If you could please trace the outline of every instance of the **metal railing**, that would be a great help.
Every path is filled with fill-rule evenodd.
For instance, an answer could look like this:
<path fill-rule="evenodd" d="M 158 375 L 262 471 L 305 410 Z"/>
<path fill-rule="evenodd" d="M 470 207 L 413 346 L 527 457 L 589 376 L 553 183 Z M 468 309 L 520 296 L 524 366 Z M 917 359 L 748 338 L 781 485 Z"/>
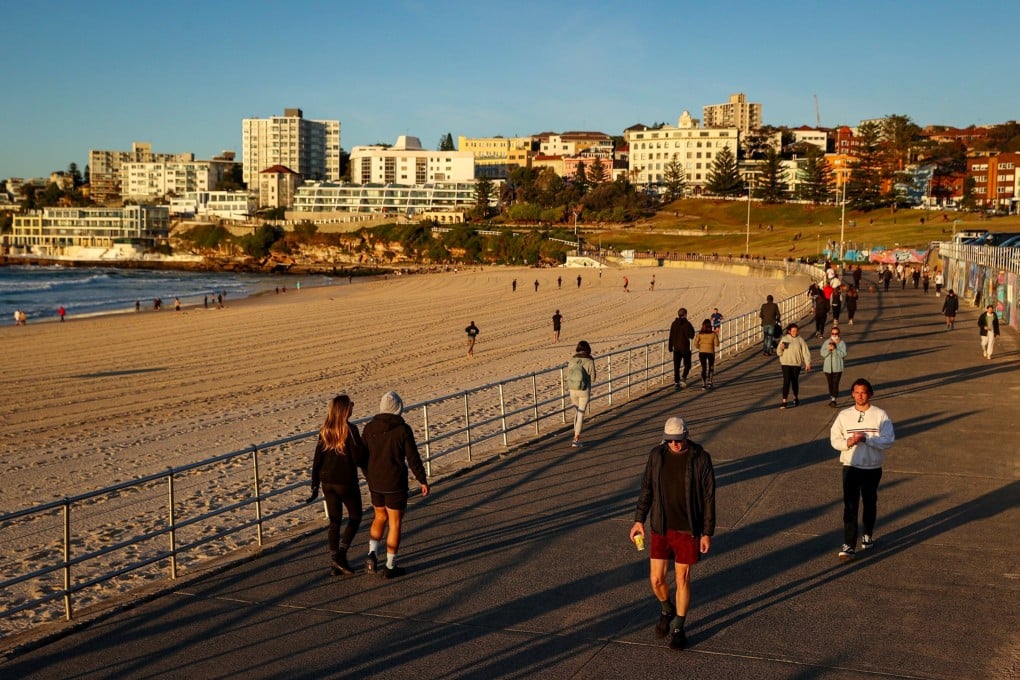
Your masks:
<path fill-rule="evenodd" d="M 267 537 L 281 534 L 309 520 L 313 511 L 304 501 L 308 485 L 308 463 L 318 432 L 312 431 L 241 449 L 78 495 L 0 515 L 0 544 L 8 551 L 31 556 L 27 563 L 35 567 L 17 574 L 26 562 L 6 559 L 0 563 L 0 634 L 55 618 L 73 619 L 77 608 L 101 603 L 113 595 L 158 579 L 177 579 L 182 570 L 243 547 L 262 546 Z M 405 407 L 404 417 L 421 439 L 418 443 L 428 475 L 439 474 L 566 427 L 570 407 L 564 367 L 555 367 L 508 378 Z M 607 409 L 672 381 L 672 360 L 665 339 L 604 354 L 596 358 L 596 378 L 589 407 Z M 761 344 L 761 327 L 757 310 L 724 321 L 720 330 L 720 360 Z M 783 320 L 800 319 L 809 311 L 810 300 L 803 294 L 779 301 Z M 214 543 L 217 549 L 196 550 Z M 106 590 L 96 588 L 114 581 Z"/>

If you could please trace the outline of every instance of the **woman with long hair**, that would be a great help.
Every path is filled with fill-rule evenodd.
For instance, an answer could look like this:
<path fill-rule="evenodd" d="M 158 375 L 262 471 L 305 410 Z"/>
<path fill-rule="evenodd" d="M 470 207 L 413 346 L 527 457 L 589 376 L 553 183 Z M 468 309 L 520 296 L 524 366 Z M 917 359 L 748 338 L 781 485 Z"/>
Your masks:
<path fill-rule="evenodd" d="M 321 485 L 329 522 L 328 538 L 331 566 L 334 574 L 353 574 L 346 557 L 347 551 L 360 525 L 362 517 L 362 500 L 358 482 L 358 467 L 364 469 L 366 451 L 357 427 L 349 422 L 353 409 L 353 401 L 344 393 L 332 399 L 325 421 L 320 429 L 313 460 L 310 503 L 316 499 Z M 342 513 L 344 507 L 347 511 L 348 521 L 341 538 Z"/>
<path fill-rule="evenodd" d="M 707 390 L 713 386 L 715 356 L 720 344 L 719 336 L 713 328 L 711 319 L 704 319 L 700 329 L 694 338 L 694 345 L 699 353 L 699 363 L 701 367 L 701 375 L 703 383 L 702 389 Z"/>
<path fill-rule="evenodd" d="M 799 334 L 799 326 L 795 323 L 790 323 L 776 350 L 780 360 L 783 378 L 782 397 L 781 409 L 787 409 L 787 400 L 791 387 L 794 397 L 793 406 L 799 406 L 799 378 L 802 366 L 805 371 L 810 371 L 811 365 L 810 349 L 805 341 Z"/>
<path fill-rule="evenodd" d="M 596 378 L 596 372 L 595 363 L 592 357 L 590 344 L 582 339 L 575 348 L 575 353 L 568 362 L 566 369 L 566 385 L 569 391 L 571 403 L 575 407 L 572 447 L 579 449 L 582 445 L 580 438 L 584 418 L 591 394 L 591 388 Z"/>

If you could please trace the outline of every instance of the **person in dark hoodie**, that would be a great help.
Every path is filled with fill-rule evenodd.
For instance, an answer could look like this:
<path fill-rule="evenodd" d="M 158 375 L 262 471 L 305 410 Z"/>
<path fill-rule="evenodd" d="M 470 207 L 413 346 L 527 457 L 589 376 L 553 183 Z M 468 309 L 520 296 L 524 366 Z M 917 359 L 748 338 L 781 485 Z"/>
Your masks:
<path fill-rule="evenodd" d="M 407 506 L 409 485 L 408 480 L 409 469 L 418 482 L 424 497 L 429 493 L 426 475 L 415 441 L 413 432 L 401 416 L 404 404 L 396 392 L 390 391 L 382 396 L 378 414 L 363 427 L 362 437 L 368 453 L 365 472 L 375 516 L 370 529 L 369 551 L 366 566 L 366 573 L 376 573 L 385 578 L 401 577 L 406 571 L 395 564 L 399 547 L 402 519 Z M 378 555 L 384 532 L 386 527 L 386 564 L 380 569 L 378 562 Z"/>
<path fill-rule="evenodd" d="M 672 322 L 669 333 L 668 348 L 673 356 L 673 363 L 674 385 L 676 390 L 687 387 L 686 381 L 692 365 L 692 347 L 691 342 L 695 336 L 695 330 L 692 324 L 687 320 L 687 308 L 680 308 L 676 319 Z M 681 365 L 684 367 L 681 375 Z"/>
<path fill-rule="evenodd" d="M 310 503 L 317 499 L 321 485 L 329 521 L 328 540 L 332 570 L 334 574 L 354 574 L 347 560 L 347 551 L 361 523 L 363 511 L 361 494 L 358 482 L 358 467 L 365 468 L 365 449 L 357 427 L 349 422 L 354 402 L 344 393 L 333 398 L 325 421 L 320 430 L 313 460 Z M 342 511 L 346 507 L 349 520 L 341 538 Z"/>

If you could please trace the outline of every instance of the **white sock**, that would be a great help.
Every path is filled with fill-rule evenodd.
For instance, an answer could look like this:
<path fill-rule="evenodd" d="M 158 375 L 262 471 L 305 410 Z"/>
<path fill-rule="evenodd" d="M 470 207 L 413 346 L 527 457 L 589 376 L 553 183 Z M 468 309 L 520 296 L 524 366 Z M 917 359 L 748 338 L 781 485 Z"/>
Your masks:
<path fill-rule="evenodd" d="M 387 558 L 386 565 L 388 569 L 393 569 L 395 565 L 396 555 L 395 553 L 387 552 Z"/>
<path fill-rule="evenodd" d="M 370 539 L 369 544 L 369 553 L 373 553 L 378 554 L 378 550 L 380 542 L 379 540 Z"/>

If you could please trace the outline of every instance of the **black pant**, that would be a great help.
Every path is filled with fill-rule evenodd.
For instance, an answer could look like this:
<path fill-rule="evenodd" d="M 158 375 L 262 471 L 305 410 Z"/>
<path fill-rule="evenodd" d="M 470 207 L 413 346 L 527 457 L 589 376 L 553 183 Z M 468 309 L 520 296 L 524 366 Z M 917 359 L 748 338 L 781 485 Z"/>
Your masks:
<path fill-rule="evenodd" d="M 329 519 L 328 544 L 330 552 L 338 552 L 342 543 L 345 548 L 349 547 L 360 525 L 362 518 L 362 500 L 360 491 L 357 485 L 352 486 L 323 482 L 322 489 Z M 343 538 L 340 540 L 340 530 L 342 522 L 342 507 L 346 507 L 348 515 L 348 522 L 343 531 Z"/>
<path fill-rule="evenodd" d="M 794 398 L 797 399 L 799 394 L 799 376 L 802 366 L 794 366 L 782 365 L 783 384 L 782 393 L 782 397 L 785 402 L 792 386 Z"/>
<path fill-rule="evenodd" d="M 839 383 L 841 378 L 842 372 L 836 372 L 832 373 L 823 371 L 825 375 L 828 387 L 830 397 L 834 399 L 838 398 Z"/>
<path fill-rule="evenodd" d="M 849 466 L 843 466 L 844 530 L 844 543 L 855 548 L 858 535 L 858 526 L 857 519 L 861 501 L 863 498 L 862 528 L 865 535 L 873 536 L 877 513 L 877 490 L 882 474 L 882 468 L 866 469 Z"/>
<path fill-rule="evenodd" d="M 701 368 L 701 376 L 704 384 L 708 384 L 712 382 L 714 373 L 715 355 L 714 353 L 699 352 L 699 361 Z"/>
<path fill-rule="evenodd" d="M 816 315 L 814 319 L 815 322 L 816 332 L 817 335 L 822 335 L 827 318 L 827 313 L 820 315 Z"/>
<path fill-rule="evenodd" d="M 849 321 L 853 321 L 855 316 L 857 306 L 855 301 L 853 304 L 847 303 L 847 313 Z"/>
<path fill-rule="evenodd" d="M 678 350 L 673 352 L 674 379 L 674 383 L 678 383 L 682 380 L 686 381 L 692 365 L 692 354 L 691 350 L 685 351 Z M 683 371 L 681 377 L 680 369 L 682 363 Z"/>

